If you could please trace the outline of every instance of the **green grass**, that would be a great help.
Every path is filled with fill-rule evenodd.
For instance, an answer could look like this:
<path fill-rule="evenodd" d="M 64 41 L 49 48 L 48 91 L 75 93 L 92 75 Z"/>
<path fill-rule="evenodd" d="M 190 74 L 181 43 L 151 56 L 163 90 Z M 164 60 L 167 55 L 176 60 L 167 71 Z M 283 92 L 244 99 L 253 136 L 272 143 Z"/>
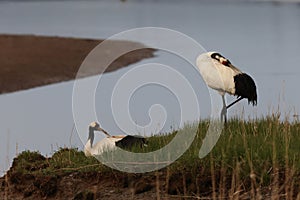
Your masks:
<path fill-rule="evenodd" d="M 198 131 L 192 144 L 188 150 L 177 160 L 163 171 L 167 172 L 168 176 L 174 174 L 189 174 L 188 183 L 194 183 L 196 189 L 190 189 L 195 196 L 201 196 L 201 185 L 206 184 L 207 194 L 213 198 L 227 198 L 238 199 L 242 194 L 246 194 L 253 198 L 257 198 L 263 193 L 264 195 L 268 194 L 273 198 L 279 198 L 281 194 L 287 199 L 292 199 L 300 196 L 297 192 L 300 188 L 300 124 L 297 122 L 279 121 L 279 116 L 272 116 L 261 119 L 246 121 L 235 119 L 230 120 L 224 129 L 219 140 L 214 148 L 205 158 L 201 159 L 198 156 L 201 145 L 209 125 L 209 121 L 201 121 L 198 125 Z M 101 164 L 94 158 L 88 158 L 81 152 L 76 149 L 60 149 L 50 158 L 41 159 L 41 155 L 37 152 L 23 152 L 17 157 L 18 163 L 15 169 L 25 173 L 55 174 L 58 173 L 69 173 L 73 171 L 80 171 L 84 172 L 91 171 L 104 172 L 113 170 Z M 141 151 L 148 152 L 159 149 L 169 143 L 176 134 L 177 130 L 169 134 L 164 134 L 157 136 L 153 136 L 148 139 L 148 146 Z M 185 129 L 188 131 L 191 125 L 187 125 Z M 132 151 L 139 151 L 136 148 Z"/>

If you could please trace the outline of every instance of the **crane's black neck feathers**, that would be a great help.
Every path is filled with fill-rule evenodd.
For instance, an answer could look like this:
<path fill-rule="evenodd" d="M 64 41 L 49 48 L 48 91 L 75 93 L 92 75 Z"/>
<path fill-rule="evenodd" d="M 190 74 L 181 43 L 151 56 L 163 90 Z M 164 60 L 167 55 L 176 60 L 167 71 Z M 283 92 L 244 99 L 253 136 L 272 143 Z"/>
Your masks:
<path fill-rule="evenodd" d="M 236 74 L 238 75 L 234 76 L 235 90 L 235 94 L 236 96 L 248 99 L 248 103 L 250 103 L 254 106 L 255 105 L 257 105 L 257 97 L 256 86 L 254 80 L 248 75 L 244 73 L 240 73 L 242 74 Z"/>
<path fill-rule="evenodd" d="M 226 60 L 226 63 L 222 65 L 224 65 L 228 67 L 230 66 L 231 62 L 219 53 L 216 52 L 211 54 L 211 58 L 212 58 L 220 62 L 220 58 L 224 58 L 222 59 Z"/>

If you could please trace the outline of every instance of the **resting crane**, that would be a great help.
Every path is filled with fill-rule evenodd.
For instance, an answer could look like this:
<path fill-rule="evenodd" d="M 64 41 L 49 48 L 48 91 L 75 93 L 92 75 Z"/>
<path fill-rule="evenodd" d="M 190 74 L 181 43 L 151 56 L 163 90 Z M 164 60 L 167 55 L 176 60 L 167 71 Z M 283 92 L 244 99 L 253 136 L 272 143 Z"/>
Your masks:
<path fill-rule="evenodd" d="M 146 139 L 142 137 L 138 136 L 126 135 L 111 136 L 108 132 L 101 128 L 97 122 L 92 122 L 89 126 L 89 133 L 87 142 L 84 148 L 84 152 L 86 156 L 89 156 L 100 155 L 107 151 L 112 151 L 117 149 L 118 148 L 122 148 L 126 149 L 130 148 L 134 146 L 138 146 L 143 147 L 146 143 Z M 93 146 L 94 138 L 94 131 L 100 131 L 104 133 L 107 137 L 98 142 L 94 145 Z"/>

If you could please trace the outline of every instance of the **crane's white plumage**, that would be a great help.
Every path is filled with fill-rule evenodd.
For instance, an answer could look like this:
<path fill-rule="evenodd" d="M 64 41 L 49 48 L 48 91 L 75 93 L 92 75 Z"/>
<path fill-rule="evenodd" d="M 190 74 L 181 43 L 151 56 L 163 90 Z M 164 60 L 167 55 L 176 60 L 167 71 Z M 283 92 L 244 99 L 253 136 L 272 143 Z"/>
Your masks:
<path fill-rule="evenodd" d="M 91 156 L 100 155 L 108 151 L 113 151 L 120 147 L 123 148 L 129 148 L 136 145 L 140 145 L 145 144 L 145 139 L 141 137 L 137 136 L 121 135 L 116 136 L 112 136 L 102 129 L 97 122 L 92 122 L 89 126 L 89 134 L 87 142 L 84 148 L 84 152 L 86 156 Z M 94 145 L 93 146 L 94 136 L 94 131 L 100 131 L 106 134 L 107 137 L 103 139 Z"/>
<path fill-rule="evenodd" d="M 225 118 L 224 119 L 226 123 L 226 117 L 227 109 L 240 100 L 244 98 L 248 99 L 248 103 L 252 103 L 253 105 L 257 105 L 257 99 L 256 86 L 252 78 L 231 64 L 231 62 L 220 54 L 216 52 L 210 52 L 199 55 L 196 61 L 196 64 L 204 80 L 209 87 L 216 90 L 221 94 L 223 102 L 223 108 L 221 114 L 221 119 Z M 239 97 L 240 98 L 228 106 L 226 106 L 224 97 L 225 93 Z"/>
<path fill-rule="evenodd" d="M 204 80 L 209 87 L 218 91 L 222 94 L 226 92 L 234 96 L 235 92 L 234 76 L 241 73 L 241 71 L 237 69 L 233 69 L 229 67 L 224 67 L 223 63 L 221 62 L 226 63 L 226 60 L 223 58 L 219 58 L 219 56 L 216 57 L 222 60 L 220 62 L 216 59 L 212 59 L 211 56 L 214 52 L 207 52 L 209 53 L 201 54 L 197 59 L 197 65 Z"/>
<path fill-rule="evenodd" d="M 113 138 L 105 138 L 98 142 L 94 145 L 92 147 L 91 142 L 89 139 L 85 146 L 84 152 L 86 156 L 89 156 L 100 155 L 107 151 L 112 151 L 116 149 L 116 147 L 115 142 L 116 142 L 122 139 L 123 138 L 115 138 L 111 137 Z"/>

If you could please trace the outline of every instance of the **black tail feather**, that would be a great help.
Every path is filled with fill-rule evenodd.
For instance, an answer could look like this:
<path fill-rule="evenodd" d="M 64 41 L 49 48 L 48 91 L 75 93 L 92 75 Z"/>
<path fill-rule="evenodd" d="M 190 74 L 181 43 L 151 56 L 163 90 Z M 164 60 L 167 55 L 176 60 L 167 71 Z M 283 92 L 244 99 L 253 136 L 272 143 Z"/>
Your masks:
<path fill-rule="evenodd" d="M 246 98 L 248 99 L 248 103 L 250 103 L 254 106 L 255 105 L 257 105 L 257 97 L 256 86 L 254 80 L 248 75 L 244 73 L 242 73 L 235 76 L 234 75 L 235 89 L 235 95 L 239 97 Z"/>
<path fill-rule="evenodd" d="M 130 149 L 135 146 L 142 148 L 147 142 L 146 139 L 140 136 L 136 136 L 128 135 L 127 136 L 123 138 L 123 139 L 116 142 L 116 146 L 117 146 L 124 149 Z"/>

